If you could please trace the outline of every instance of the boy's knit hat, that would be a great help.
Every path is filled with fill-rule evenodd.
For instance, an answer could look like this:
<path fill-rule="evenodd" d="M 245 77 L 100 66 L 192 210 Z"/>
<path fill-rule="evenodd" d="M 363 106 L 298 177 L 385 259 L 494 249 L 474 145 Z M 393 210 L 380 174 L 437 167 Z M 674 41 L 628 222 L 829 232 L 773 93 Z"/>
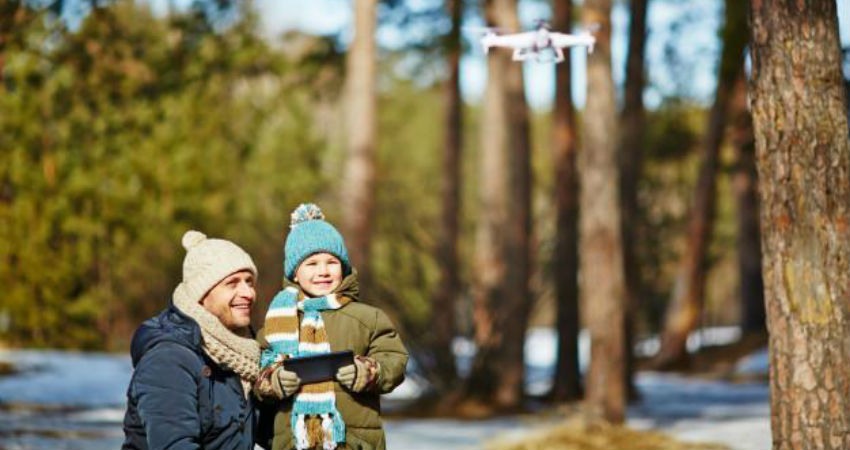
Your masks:
<path fill-rule="evenodd" d="M 193 229 L 185 233 L 182 239 L 182 245 L 187 251 L 183 264 L 183 279 L 174 292 L 175 298 L 180 297 L 195 302 L 200 301 L 208 291 L 229 275 L 242 270 L 248 270 L 257 276 L 257 268 L 249 255 L 241 248 L 232 242 L 221 239 L 208 239 L 206 235 Z"/>
<path fill-rule="evenodd" d="M 300 264 L 311 255 L 318 253 L 329 253 L 337 257 L 343 265 L 343 275 L 351 274 L 351 266 L 343 237 L 334 226 L 327 222 L 321 210 L 317 205 L 310 203 L 298 205 L 291 215 L 290 231 L 285 242 L 285 252 L 284 269 L 286 278 L 293 280 L 295 272 Z"/>

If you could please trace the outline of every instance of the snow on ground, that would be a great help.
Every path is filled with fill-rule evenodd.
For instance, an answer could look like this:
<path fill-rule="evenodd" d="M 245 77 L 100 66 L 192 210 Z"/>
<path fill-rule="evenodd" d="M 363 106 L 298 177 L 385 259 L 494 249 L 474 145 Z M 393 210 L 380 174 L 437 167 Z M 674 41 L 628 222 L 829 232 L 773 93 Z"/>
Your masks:
<path fill-rule="evenodd" d="M 123 404 L 125 400 L 125 393 L 132 369 L 129 355 L 117 356 L 112 354 L 54 351 L 0 351 L 0 360 L 11 362 L 21 373 L 14 376 L 0 377 L 0 402 L 10 403 L 60 404 L 64 406 L 80 406 L 91 407 Z"/>
<path fill-rule="evenodd" d="M 723 443 L 736 450 L 763 450 L 771 447 L 771 436 L 769 418 L 769 389 L 766 383 L 733 383 L 711 380 L 697 380 L 669 374 L 642 373 L 637 376 L 636 383 L 643 398 L 641 402 L 629 408 L 628 425 L 640 429 L 657 429 L 675 436 L 680 439 L 697 442 L 712 442 Z"/>
<path fill-rule="evenodd" d="M 125 391 L 132 372 L 129 357 L 125 355 L 52 351 L 0 351 L 0 361 L 11 361 L 20 372 L 0 378 L 0 448 L 7 450 L 106 450 L 120 447 L 123 436 L 121 429 L 125 400 Z M 667 374 L 641 373 L 636 380 L 643 402 L 629 408 L 628 423 L 633 428 L 662 430 L 684 440 L 725 443 L 735 450 L 760 450 L 770 448 L 768 388 L 765 383 L 733 384 L 719 381 L 697 380 Z M 495 438 L 516 438 L 541 427 L 552 425 L 557 418 L 546 417 L 513 416 L 479 421 L 466 421 L 447 419 L 391 419 L 385 421 L 389 448 L 414 450 L 438 448 L 442 450 L 480 449 L 486 441 Z M 530 332 L 526 344 L 527 392 L 546 390 L 551 382 L 554 334 L 544 329 Z M 411 372 L 406 383 L 385 399 L 388 407 L 416 396 L 425 388 L 425 380 Z M 767 353 L 757 353 L 739 363 L 738 371 L 745 374 L 766 373 Z M 469 345 L 460 341 L 459 346 Z"/>

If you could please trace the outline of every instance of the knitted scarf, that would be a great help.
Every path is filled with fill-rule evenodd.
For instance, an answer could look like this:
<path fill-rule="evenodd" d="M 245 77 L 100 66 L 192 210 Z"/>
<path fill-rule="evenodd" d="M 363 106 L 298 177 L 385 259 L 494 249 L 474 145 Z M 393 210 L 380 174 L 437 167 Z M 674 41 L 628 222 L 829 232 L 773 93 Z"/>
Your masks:
<path fill-rule="evenodd" d="M 186 296 L 174 295 L 173 300 L 175 307 L 198 323 L 203 337 L 202 346 L 206 354 L 221 367 L 234 372 L 240 376 L 246 396 L 250 389 L 250 385 L 257 379 L 259 372 L 257 365 L 260 355 L 259 344 L 248 336 L 240 336 L 225 327 L 217 317 L 195 302 L 191 301 Z"/>
<path fill-rule="evenodd" d="M 339 309 L 351 301 L 349 297 L 333 294 L 316 298 L 305 298 L 298 288 L 288 285 L 274 297 L 267 312 L 265 324 L 265 335 L 270 347 L 263 350 L 261 356 L 261 369 L 282 362 L 285 368 L 285 359 L 292 357 L 307 356 L 330 353 L 331 349 L 321 315 L 321 311 Z M 319 446 L 326 450 L 335 449 L 338 444 L 345 441 L 345 425 L 335 403 L 334 384 L 333 380 L 302 385 L 295 395 L 291 416 L 291 426 L 297 449 L 307 449 Z M 298 311 L 302 311 L 303 315 L 299 326 Z"/>

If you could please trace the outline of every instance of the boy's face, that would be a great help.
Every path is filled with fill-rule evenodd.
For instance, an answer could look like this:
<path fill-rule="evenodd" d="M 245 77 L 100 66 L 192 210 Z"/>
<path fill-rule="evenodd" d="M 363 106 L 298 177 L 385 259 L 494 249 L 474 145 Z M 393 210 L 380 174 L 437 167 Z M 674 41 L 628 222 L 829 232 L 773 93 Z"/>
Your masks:
<path fill-rule="evenodd" d="M 251 312 L 256 296 L 254 284 L 254 275 L 248 270 L 234 273 L 226 277 L 210 290 L 200 303 L 203 307 L 218 318 L 224 326 L 232 331 L 236 331 L 249 327 L 251 319 Z"/>
<path fill-rule="evenodd" d="M 329 253 L 318 253 L 310 256 L 303 261 L 296 270 L 294 280 L 302 289 L 306 293 L 312 297 L 320 297 L 332 293 L 340 284 L 342 280 L 342 273 L 343 269 L 341 261 L 335 256 Z"/>

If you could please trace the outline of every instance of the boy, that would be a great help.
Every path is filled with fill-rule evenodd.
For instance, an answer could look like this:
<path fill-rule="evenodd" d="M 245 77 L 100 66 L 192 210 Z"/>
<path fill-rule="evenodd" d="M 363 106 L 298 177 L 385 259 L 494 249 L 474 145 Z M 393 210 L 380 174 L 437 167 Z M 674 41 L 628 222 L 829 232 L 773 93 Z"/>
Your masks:
<path fill-rule="evenodd" d="M 292 214 L 289 234 L 285 244 L 285 272 L 284 289 L 275 296 L 267 312 L 265 325 L 258 337 L 262 350 L 260 378 L 255 389 L 260 398 L 282 400 L 274 420 L 273 450 L 322 448 L 382 449 L 386 447 L 380 415 L 380 395 L 391 391 L 403 381 L 408 355 L 392 323 L 382 310 L 359 302 L 359 289 L 356 271 L 351 267 L 343 238 L 331 224 L 325 221 L 321 210 L 314 204 L 301 204 Z M 286 358 L 322 354 L 341 350 L 352 350 L 355 355 L 354 363 L 339 369 L 334 380 L 303 385 L 294 372 L 286 370 Z"/>

